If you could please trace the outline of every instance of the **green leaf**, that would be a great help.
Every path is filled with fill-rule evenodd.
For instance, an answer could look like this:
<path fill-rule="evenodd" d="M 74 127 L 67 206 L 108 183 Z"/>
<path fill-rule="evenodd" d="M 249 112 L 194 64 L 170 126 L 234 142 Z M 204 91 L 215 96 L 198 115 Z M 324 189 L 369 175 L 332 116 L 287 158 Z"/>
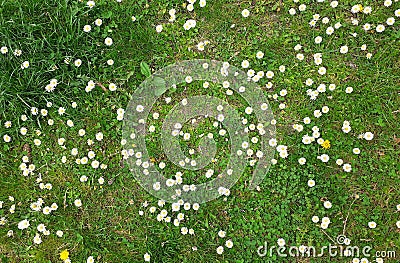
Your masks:
<path fill-rule="evenodd" d="M 83 240 L 83 236 L 78 233 L 76 234 L 77 238 L 77 242 L 79 242 Z"/>
<path fill-rule="evenodd" d="M 150 77 L 151 75 L 151 73 L 149 65 L 145 62 L 142 61 L 140 64 L 141 73 L 147 77 Z"/>
<path fill-rule="evenodd" d="M 101 15 L 105 18 L 110 18 L 112 16 L 113 12 L 111 11 L 106 11 L 108 12 L 105 12 Z"/>
<path fill-rule="evenodd" d="M 155 77 L 153 80 L 153 81 L 155 88 L 155 95 L 157 96 L 161 96 L 167 89 L 165 80 L 159 77 Z"/>
<path fill-rule="evenodd" d="M 129 80 L 131 76 L 133 76 L 135 72 L 134 71 L 130 71 L 127 75 L 126 80 Z"/>

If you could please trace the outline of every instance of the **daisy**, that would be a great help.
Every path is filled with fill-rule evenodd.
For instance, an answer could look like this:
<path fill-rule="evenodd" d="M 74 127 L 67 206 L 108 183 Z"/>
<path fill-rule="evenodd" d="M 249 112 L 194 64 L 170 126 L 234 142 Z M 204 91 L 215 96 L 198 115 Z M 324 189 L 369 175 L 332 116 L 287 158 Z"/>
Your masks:
<path fill-rule="evenodd" d="M 59 107 L 58 112 L 58 113 L 60 116 L 64 114 L 66 112 L 65 108 L 61 107 Z"/>
<path fill-rule="evenodd" d="M 386 7 L 390 7 L 392 5 L 392 1 L 391 0 L 388 0 L 384 1 L 384 6 Z"/>
<path fill-rule="evenodd" d="M 6 142 L 7 143 L 11 141 L 11 137 L 8 135 L 6 133 L 3 137 L 4 142 Z"/>
<path fill-rule="evenodd" d="M 351 8 L 351 12 L 355 14 L 356 13 L 360 12 L 361 10 L 360 5 L 356 4 L 358 5 L 355 5 Z"/>
<path fill-rule="evenodd" d="M 114 60 L 110 59 L 108 60 L 107 61 L 107 65 L 112 66 L 114 64 Z"/>
<path fill-rule="evenodd" d="M 379 24 L 378 26 L 377 24 L 376 31 L 376 32 L 380 33 L 384 31 L 385 30 L 385 26 L 381 24 Z"/>
<path fill-rule="evenodd" d="M 77 67 L 81 66 L 82 62 L 80 59 L 76 59 L 74 62 L 74 65 Z"/>
<path fill-rule="evenodd" d="M 326 73 L 326 68 L 324 67 L 320 67 L 318 71 L 319 74 L 321 75 L 325 75 Z"/>
<path fill-rule="evenodd" d="M 217 251 L 217 254 L 221 255 L 224 251 L 224 250 L 223 246 L 219 246 L 216 251 Z"/>
<path fill-rule="evenodd" d="M 317 118 L 321 117 L 322 115 L 321 111 L 319 110 L 315 110 L 314 112 L 314 116 Z"/>
<path fill-rule="evenodd" d="M 331 221 L 330 220 L 328 217 L 323 217 L 321 221 L 323 223 L 330 224 Z"/>
<path fill-rule="evenodd" d="M 325 201 L 323 205 L 324 205 L 325 208 L 330 209 L 332 206 L 331 202 L 327 201 Z"/>
<path fill-rule="evenodd" d="M 33 242 L 35 243 L 33 244 L 41 244 L 42 242 L 42 240 L 39 233 L 37 233 L 34 238 Z"/>
<path fill-rule="evenodd" d="M 364 24 L 363 28 L 366 32 L 367 31 L 371 29 L 371 25 L 369 23 L 365 23 L 367 24 Z"/>
<path fill-rule="evenodd" d="M 80 199 L 76 199 L 74 202 L 74 205 L 77 207 L 81 207 L 82 205 L 82 203 Z"/>
<path fill-rule="evenodd" d="M 44 224 L 40 224 L 37 226 L 37 230 L 40 232 L 44 232 L 46 229 L 45 225 Z"/>
<path fill-rule="evenodd" d="M 241 63 L 242 68 L 248 68 L 250 64 L 248 60 L 243 60 Z"/>
<path fill-rule="evenodd" d="M 204 51 L 205 46 L 204 42 L 199 42 L 197 45 L 197 49 L 200 51 Z"/>
<path fill-rule="evenodd" d="M 349 94 L 353 92 L 353 87 L 347 87 L 345 90 L 346 93 Z"/>
<path fill-rule="evenodd" d="M 328 113 L 329 111 L 329 107 L 327 106 L 323 106 L 321 110 L 322 110 L 322 113 Z"/>
<path fill-rule="evenodd" d="M 328 27 L 326 30 L 326 34 L 328 35 L 332 35 L 334 32 L 334 28 L 332 27 Z"/>
<path fill-rule="evenodd" d="M 47 206 L 43 208 L 43 214 L 47 215 L 50 214 L 51 210 L 51 208 Z"/>
<path fill-rule="evenodd" d="M 267 71 L 266 76 L 268 79 L 272 79 L 274 76 L 274 72 L 272 71 Z"/>
<path fill-rule="evenodd" d="M 348 47 L 346 46 L 341 46 L 340 51 L 340 53 L 345 54 L 348 52 Z"/>
<path fill-rule="evenodd" d="M 55 203 L 54 202 L 51 206 L 51 210 L 54 211 L 56 211 L 58 209 L 58 205 Z"/>
<path fill-rule="evenodd" d="M 377 224 L 373 221 L 372 221 L 368 223 L 368 227 L 372 229 L 376 228 Z"/>
<path fill-rule="evenodd" d="M 373 139 L 374 135 L 374 134 L 370 132 L 366 132 L 363 137 L 364 139 L 369 141 Z"/>
<path fill-rule="evenodd" d="M 96 26 L 101 26 L 102 24 L 102 19 L 96 19 L 94 23 L 95 23 Z"/>
<path fill-rule="evenodd" d="M 245 109 L 245 113 L 249 115 L 252 114 L 253 110 L 252 107 L 248 107 Z"/>
<path fill-rule="evenodd" d="M 286 243 L 284 239 L 283 238 L 279 238 L 277 241 L 278 246 L 281 247 L 285 246 Z"/>
<path fill-rule="evenodd" d="M 351 165 L 347 163 L 343 165 L 343 170 L 346 172 L 350 172 L 352 169 Z"/>
<path fill-rule="evenodd" d="M 185 79 L 186 83 L 191 83 L 193 80 L 192 76 L 186 76 Z"/>
<path fill-rule="evenodd" d="M 4 54 L 8 53 L 8 48 L 4 46 L 2 47 L 1 47 L 0 51 L 3 55 Z"/>
<path fill-rule="evenodd" d="M 104 42 L 107 46 L 111 46 L 113 43 L 113 42 L 112 38 L 108 37 L 104 40 Z"/>
<path fill-rule="evenodd" d="M 307 185 L 310 187 L 314 187 L 315 185 L 315 181 L 311 179 L 312 180 L 308 180 Z"/>
<path fill-rule="evenodd" d="M 91 31 L 91 26 L 90 25 L 86 25 L 83 27 L 83 31 L 86 32 L 86 33 Z"/>
<path fill-rule="evenodd" d="M 304 60 L 304 55 L 300 53 L 296 55 L 296 58 L 301 61 Z"/>
<path fill-rule="evenodd" d="M 25 220 L 20 221 L 18 224 L 18 229 L 22 230 L 27 229 L 30 225 L 29 221 L 25 219 Z"/>
<path fill-rule="evenodd" d="M 256 54 L 256 58 L 261 59 L 264 57 L 264 53 L 262 51 L 258 51 Z"/>
<path fill-rule="evenodd" d="M 22 69 L 25 69 L 29 67 L 30 65 L 29 61 L 24 61 L 21 66 Z"/>
<path fill-rule="evenodd" d="M 95 2 L 93 1 L 89 1 L 88 0 L 87 5 L 89 8 L 93 8 L 95 6 Z"/>
<path fill-rule="evenodd" d="M 386 21 L 387 25 L 393 25 L 395 23 L 395 19 L 393 17 L 389 17 Z"/>
<path fill-rule="evenodd" d="M 335 29 L 338 29 L 343 25 L 339 22 L 337 22 L 334 26 Z"/>
<path fill-rule="evenodd" d="M 370 14 L 372 11 L 372 7 L 368 6 L 367 6 L 363 9 L 363 13 L 368 14 Z"/>
<path fill-rule="evenodd" d="M 294 48 L 295 51 L 298 51 L 303 47 L 299 44 L 297 44 Z"/>
<path fill-rule="evenodd" d="M 22 50 L 18 49 L 17 48 L 14 52 L 14 54 L 17 58 L 18 57 L 22 55 Z"/>
<path fill-rule="evenodd" d="M 248 9 L 244 9 L 241 13 L 244 18 L 246 18 L 250 15 L 250 11 Z"/>
<path fill-rule="evenodd" d="M 321 154 L 323 155 L 319 156 L 319 159 L 323 162 L 325 163 L 329 161 L 330 157 L 326 154 Z"/>
<path fill-rule="evenodd" d="M 113 83 L 110 83 L 109 86 L 109 90 L 112 91 L 116 91 L 117 87 L 117 85 Z"/>
<path fill-rule="evenodd" d="M 156 31 L 157 33 L 161 33 L 163 29 L 163 26 L 161 25 L 157 25 L 156 27 Z"/>
<path fill-rule="evenodd" d="M 228 240 L 225 242 L 225 246 L 228 248 L 232 248 L 233 247 L 233 243 L 232 240 Z"/>

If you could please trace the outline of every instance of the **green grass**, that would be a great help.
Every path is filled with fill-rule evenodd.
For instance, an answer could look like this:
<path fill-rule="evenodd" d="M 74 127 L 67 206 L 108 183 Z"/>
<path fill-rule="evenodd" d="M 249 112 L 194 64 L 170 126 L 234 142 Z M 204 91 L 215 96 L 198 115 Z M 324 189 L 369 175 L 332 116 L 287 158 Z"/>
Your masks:
<path fill-rule="evenodd" d="M 193 13 L 182 7 L 183 1 L 97 1 L 93 10 L 86 7 L 86 2 L 70 1 L 5 0 L 0 3 L 0 46 L 8 46 L 8 54 L 0 54 L 0 201 L 4 201 L 0 216 L 7 219 L 6 225 L 0 227 L 0 262 L 60 262 L 59 253 L 67 248 L 72 262 L 85 262 L 90 255 L 98 262 L 142 262 L 144 253 L 150 253 L 152 262 L 270 262 L 351 262 L 351 258 L 325 256 L 310 259 L 273 257 L 258 257 L 257 248 L 267 242 L 269 247 L 277 244 L 278 238 L 284 238 L 287 245 L 322 247 L 344 232 L 354 246 L 373 246 L 372 255 L 379 250 L 396 251 L 396 258 L 386 258 L 383 262 L 398 262 L 400 258 L 400 230 L 396 225 L 400 218 L 396 205 L 400 204 L 399 89 L 400 77 L 399 22 L 393 11 L 400 9 L 400 3 L 394 1 L 391 7 L 385 8 L 382 1 L 366 1 L 360 4 L 372 6 L 373 14 L 351 14 L 351 7 L 359 2 L 344 0 L 333 10 L 327 1 L 320 3 L 305 0 L 296 5 L 293 1 L 208 1 L 206 8 L 200 8 L 196 2 Z M 255 72 L 272 70 L 276 74 L 271 81 L 264 77 L 259 83 L 266 95 L 272 95 L 269 102 L 275 116 L 278 144 L 287 145 L 289 156 L 284 160 L 276 153 L 277 164 L 272 165 L 258 192 L 248 190 L 252 169 L 248 166 L 245 173 L 232 189 L 230 195 L 202 205 L 198 211 L 184 211 L 185 219 L 178 228 L 171 223 L 157 222 L 156 215 L 165 208 L 174 220 L 177 214 L 168 203 L 161 209 L 157 204 L 157 200 L 140 187 L 122 159 L 121 150 L 122 122 L 117 120 L 117 108 L 125 108 L 135 90 L 145 78 L 140 69 L 141 62 L 146 62 L 153 72 L 173 63 L 192 59 L 211 59 L 226 61 L 239 68 L 243 59 L 247 59 Z M 198 81 L 190 85 L 180 85 L 175 92 L 165 93 L 173 99 L 168 107 L 160 99 L 153 110 L 160 113 L 160 120 L 151 120 L 158 133 L 148 137 L 147 146 L 155 160 L 167 162 L 166 175 L 172 175 L 182 169 L 172 166 L 161 151 L 159 134 L 163 119 L 173 105 L 186 97 L 197 95 L 211 95 L 228 101 L 242 111 L 246 107 L 237 95 L 228 98 L 220 86 L 214 84 L 205 90 Z M 229 144 L 217 140 L 220 161 L 190 175 L 193 183 L 203 182 L 206 169 L 223 170 L 225 159 L 229 158 Z M 321 93 L 314 102 L 305 94 L 308 87 L 304 84 L 307 78 L 312 78 L 316 84 L 336 84 L 336 90 Z M 311 134 L 313 125 L 319 126 L 322 138 L 330 140 L 332 147 L 326 150 L 317 144 L 305 145 L 301 142 L 303 134 Z M 99 162 L 107 165 L 106 169 L 94 169 L 89 165 L 77 165 L 74 160 L 83 156 L 93 149 Z M 206 119 L 195 128 L 188 123 L 183 128 L 193 136 L 208 132 L 219 133 L 212 125 L 213 120 Z M 58 203 L 58 210 L 48 215 L 30 210 L 29 205 L 42 197 L 46 204 Z M 390 15 L 397 20 L 382 33 L 364 32 L 361 27 L 364 23 L 383 24 Z M 31 155 L 31 162 L 36 166 L 35 175 L 23 176 L 19 166 L 24 155 Z M 32 243 L 39 223 L 45 224 L 50 233 L 39 245 Z M 324 231 L 310 219 L 315 215 L 330 218 L 331 224 Z M 321 66 L 327 67 L 327 74 L 320 76 L 312 54 L 323 53 Z M 301 122 L 307 115 L 313 121 L 299 134 L 291 125 Z M 230 238 L 234 246 L 219 256 L 215 250 Z M 306 12 L 290 16 L 289 9 L 302 3 L 307 5 Z M 59 83 L 54 92 L 48 93 L 43 89 L 54 77 Z M 319 118 L 313 118 L 313 111 L 327 105 L 331 110 Z M 353 166 L 349 174 L 334 162 L 339 158 Z M 47 117 L 31 115 L 31 107 L 49 110 Z M 43 183 L 52 183 L 52 190 L 41 190 L 36 180 L 40 173 Z M 315 29 L 307 25 L 315 12 L 322 16 Z M 187 19 L 197 19 L 196 27 L 185 32 L 183 25 Z M 338 22 L 343 25 L 328 37 L 324 30 Z M 344 119 L 351 122 L 352 131 L 346 135 L 341 129 Z M 369 131 L 375 135 L 372 141 L 358 139 L 358 135 Z M 30 228 L 20 231 L 17 226 L 22 219 L 30 220 Z M 89 79 L 99 83 L 90 93 L 84 91 Z M 197 146 L 198 140 L 181 143 L 184 151 Z M 170 24 L 168 12 L 172 8 L 177 9 L 177 20 Z M 105 91 L 99 86 L 108 87 L 109 82 L 117 84 L 117 92 Z M 204 51 L 198 51 L 195 45 L 204 40 L 210 40 Z M 195 235 L 181 235 L 181 226 L 194 229 Z M 331 157 L 327 165 L 316 158 L 324 152 Z M 283 89 L 287 89 L 288 94 L 275 100 L 272 96 Z M 348 54 L 339 54 L 339 48 L 343 45 L 350 47 Z M 241 11 L 246 8 L 252 12 L 248 18 L 242 18 Z M 351 25 L 351 16 L 359 18 L 360 26 Z M 105 37 L 111 37 L 114 43 L 111 47 L 104 44 Z M 20 67 L 23 61 L 29 61 L 31 66 L 23 71 Z M 62 137 L 66 139 L 64 150 L 56 141 Z M 78 209 L 73 203 L 79 197 L 84 205 Z M 99 28 L 92 23 L 99 17 L 104 22 Z M 91 33 L 82 32 L 85 24 L 92 25 Z M 257 50 L 265 52 L 264 59 L 256 59 Z M 312 188 L 307 186 L 308 179 L 314 179 L 317 185 Z M 164 23 L 164 30 L 157 34 L 155 26 Z M 27 127 L 28 133 L 24 136 L 19 134 L 20 127 Z M 13 138 L 9 144 L 2 140 L 6 133 Z M 327 209 L 322 205 L 325 200 L 332 202 L 332 208 Z M 66 113 L 61 116 L 57 113 L 58 107 L 65 107 Z M 94 138 L 98 132 L 105 134 L 101 142 Z M 324 38 L 318 46 L 313 40 L 318 35 Z M 296 60 L 296 53 L 304 53 L 304 61 Z M 377 222 L 377 229 L 368 228 L 369 221 Z M 218 230 L 226 230 L 226 238 L 218 237 Z M 22 49 L 21 57 L 12 55 L 15 49 Z M 308 160 L 304 166 L 297 162 L 302 156 Z M 83 64 L 78 68 L 72 63 L 79 58 Z M 326 15 L 331 21 L 325 25 L 320 21 Z M 277 71 L 280 65 L 287 66 L 284 74 Z M 351 153 L 356 146 L 361 149 L 361 155 Z M 292 48 L 300 43 L 304 48 L 297 52 Z M 355 88 L 351 94 L 344 93 L 347 86 Z M 39 137 L 42 143 L 36 147 L 32 141 Z M 76 157 L 70 155 L 72 147 L 79 151 Z M 5 121 L 12 121 L 12 128 L 4 128 Z M 86 136 L 78 136 L 79 129 L 86 129 Z M 82 175 L 89 177 L 86 183 L 79 182 Z M 56 236 L 56 230 L 65 232 L 62 238 Z M 27 114 L 28 121 L 21 121 L 21 114 Z M 28 153 L 22 150 L 27 143 L 31 149 Z M 6 237 L 9 230 L 14 230 L 14 237 Z M 155 213 L 148 212 L 151 206 L 158 207 Z M 109 58 L 114 60 L 114 66 L 106 65 Z M 370 60 L 365 57 L 368 51 L 374 54 Z M 367 44 L 367 51 L 359 50 L 362 44 Z M 272 89 L 264 86 L 270 81 L 274 83 Z M 48 119 L 54 119 L 54 126 L 47 125 Z M 279 109 L 280 102 L 287 104 L 284 110 Z M 98 184 L 99 177 L 106 179 L 103 185 Z M 90 147 L 86 142 L 89 138 L 95 141 Z M 70 118 L 75 127 L 65 125 Z M 67 156 L 67 163 L 61 163 L 62 156 Z M 52 102 L 52 108 L 46 108 L 46 102 Z M 78 108 L 72 108 L 71 102 L 77 102 Z M 15 213 L 8 212 L 15 203 Z"/>

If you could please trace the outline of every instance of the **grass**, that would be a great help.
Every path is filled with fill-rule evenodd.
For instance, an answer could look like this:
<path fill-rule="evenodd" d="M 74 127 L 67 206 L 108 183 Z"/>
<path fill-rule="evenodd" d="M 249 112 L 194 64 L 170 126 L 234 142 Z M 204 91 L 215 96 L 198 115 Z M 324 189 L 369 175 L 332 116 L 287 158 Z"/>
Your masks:
<path fill-rule="evenodd" d="M 60 262 L 59 253 L 67 248 L 72 262 L 85 262 L 90 255 L 98 262 L 142 262 L 144 253 L 150 253 L 152 262 L 293 262 L 351 262 L 352 258 L 322 256 L 310 259 L 257 256 L 257 248 L 267 242 L 269 247 L 276 244 L 279 238 L 285 239 L 287 245 L 323 247 L 343 232 L 351 241 L 351 245 L 374 247 L 371 256 L 377 251 L 397 251 L 395 258 L 384 258 L 384 262 L 398 262 L 400 255 L 399 228 L 395 225 L 400 219 L 396 205 L 400 204 L 399 91 L 400 75 L 399 26 L 398 21 L 381 33 L 365 32 L 361 27 L 364 23 L 383 24 L 400 6 L 397 1 L 387 8 L 379 1 L 366 1 L 360 4 L 372 6 L 372 14 L 351 14 L 350 9 L 359 2 L 344 0 L 333 10 L 328 2 L 300 1 L 308 6 L 306 12 L 290 16 L 289 9 L 300 5 L 289 1 L 209 1 L 204 9 L 196 3 L 194 12 L 187 11 L 182 5 L 184 1 L 97 1 L 93 10 L 86 7 L 86 2 L 66 1 L 7 0 L 0 3 L 0 46 L 8 46 L 9 52 L 0 56 L 0 136 L 10 135 L 13 141 L 0 144 L 0 201 L 4 202 L 0 215 L 8 220 L 0 229 L 0 262 Z M 145 78 L 141 71 L 140 62 L 146 62 L 153 72 L 166 66 L 184 60 L 204 58 L 228 62 L 237 67 L 247 58 L 255 72 L 272 70 L 276 74 L 272 80 L 262 78 L 259 83 L 270 100 L 270 105 L 275 115 L 278 143 L 288 147 L 288 157 L 283 159 L 276 153 L 277 164 L 273 165 L 257 191 L 249 191 L 248 186 L 252 171 L 250 167 L 232 189 L 230 195 L 202 205 L 198 211 L 184 211 L 185 219 L 178 228 L 171 223 L 157 221 L 156 215 L 165 208 L 173 221 L 177 213 L 171 211 L 169 203 L 159 208 L 156 199 L 140 187 L 122 159 L 121 149 L 122 122 L 117 120 L 117 108 L 125 109 L 133 93 Z M 242 110 L 246 107 L 237 95 L 228 99 L 223 88 L 215 84 L 204 90 L 200 81 L 188 85 L 180 85 L 175 92 L 168 91 L 164 96 L 173 98 L 169 107 L 159 100 L 154 111 L 160 112 L 160 120 L 152 120 L 159 135 L 163 119 L 173 105 L 186 97 L 198 95 L 211 95 L 228 101 Z M 206 169 L 224 170 L 224 158 L 229 158 L 229 145 L 217 139 L 219 162 L 211 164 L 204 170 L 192 174 L 193 183 L 202 182 Z M 181 170 L 171 165 L 160 150 L 160 137 L 148 136 L 147 147 L 154 157 L 167 163 L 166 174 L 172 175 Z M 336 84 L 336 90 L 323 92 L 313 101 L 305 94 L 308 87 L 304 84 L 307 78 L 312 78 L 316 84 Z M 320 127 L 321 137 L 331 141 L 332 147 L 326 150 L 316 143 L 305 145 L 301 142 L 303 134 L 311 134 L 313 125 Z M 195 128 L 188 123 L 183 128 L 193 136 L 207 132 L 219 133 L 212 125 L 213 119 L 205 119 Z M 89 165 L 76 165 L 75 159 L 84 157 L 89 150 L 95 151 L 98 162 L 108 165 L 106 169 L 94 169 Z M 42 197 L 46 206 L 56 202 L 59 208 L 50 215 L 31 211 L 30 204 Z M 23 176 L 19 167 L 25 154 L 36 167 L 33 175 Z M 330 22 L 311 29 L 308 24 L 315 13 L 329 17 Z M 38 245 L 32 242 L 40 223 L 45 224 L 51 235 L 41 235 L 42 243 Z M 320 52 L 328 74 L 319 75 L 312 56 Z M 330 218 L 331 223 L 326 230 L 310 220 L 314 216 Z M 215 250 L 230 238 L 234 246 L 219 256 Z M 343 25 L 331 36 L 326 36 L 325 29 L 338 21 Z M 313 111 L 327 105 L 331 110 L 318 119 L 313 116 Z M 353 166 L 349 174 L 334 162 L 339 158 Z M 59 83 L 54 92 L 47 93 L 44 88 L 54 77 Z M 187 19 L 196 19 L 197 26 L 185 32 L 183 25 Z M 31 115 L 31 107 L 48 110 L 48 116 Z M 360 140 L 357 135 L 369 131 L 375 135 L 372 141 Z M 341 129 L 344 120 L 349 120 L 353 131 L 345 135 Z M 40 174 L 44 184 L 52 183 L 52 190 L 40 189 L 37 179 Z M 22 219 L 30 220 L 30 228 L 21 231 L 17 226 Z M 177 20 L 170 24 L 168 12 L 172 8 L 177 9 Z M 184 151 L 197 146 L 199 141 L 191 140 L 188 144 L 181 142 Z M 210 40 L 204 51 L 198 51 L 195 45 L 204 40 Z M 181 235 L 181 226 L 194 229 L 195 235 Z M 98 83 L 91 92 L 84 92 L 89 79 Z M 322 163 L 316 156 L 326 153 L 331 157 L 328 163 Z M 301 134 L 291 128 L 294 123 L 305 125 Z M 351 24 L 350 17 L 357 17 L 361 23 L 357 28 Z M 241 11 L 246 8 L 252 12 L 248 18 L 242 18 Z M 117 83 L 118 89 L 114 92 L 108 90 L 109 83 Z M 104 44 L 105 37 L 111 37 L 114 43 L 111 47 Z M 347 54 L 338 53 L 342 45 L 350 47 Z M 65 149 L 57 143 L 58 138 L 66 138 Z M 91 33 L 82 32 L 85 24 L 92 25 Z M 318 45 L 314 43 L 315 36 L 323 36 L 323 42 Z M 29 68 L 21 70 L 22 61 L 30 61 Z M 79 208 L 74 205 L 75 199 L 81 199 L 84 205 Z M 157 33 L 154 27 L 164 23 L 163 32 Z M 322 203 L 328 199 L 333 207 L 327 210 Z M 57 113 L 58 107 L 65 107 L 66 113 L 61 116 Z M 12 54 L 17 48 L 23 50 L 20 58 Z M 272 98 L 284 88 L 289 94 Z M 28 128 L 27 136 L 20 135 L 20 127 Z M 104 23 L 99 27 L 92 23 L 99 17 Z M 296 53 L 304 53 L 304 61 L 296 60 Z M 74 67 L 74 59 L 82 59 L 81 67 Z M 304 166 L 297 162 L 302 156 L 308 160 Z M 225 239 L 218 236 L 219 229 L 227 232 Z M 349 85 L 355 89 L 350 95 L 344 91 Z M 95 137 L 100 131 L 105 138 L 98 142 Z M 311 188 L 306 183 L 312 178 L 317 185 Z M 280 65 L 287 66 L 284 74 L 277 71 Z M 312 122 L 306 125 L 301 122 L 308 115 Z M 357 146 L 362 152 L 357 156 L 351 151 Z M 370 220 L 377 223 L 375 230 L 368 227 Z M 297 52 L 292 48 L 300 43 L 304 48 Z M 264 51 L 263 59 L 255 58 L 258 51 Z M 12 128 L 4 128 L 5 121 L 12 121 Z M 71 156 L 71 148 L 77 148 L 78 156 Z M 32 141 L 39 138 L 43 144 L 35 146 Z M 63 230 L 63 237 L 56 237 L 56 230 Z M 85 136 L 78 136 L 79 129 L 85 129 Z M 151 206 L 157 207 L 155 214 L 148 211 Z M 67 120 L 75 122 L 73 127 L 66 126 Z M 362 44 L 367 44 L 367 51 L 359 50 Z M 106 65 L 109 59 L 114 59 L 114 66 Z M 87 182 L 80 182 L 81 176 L 88 176 Z M 27 121 L 20 120 L 22 113 L 27 115 Z M 264 86 L 270 81 L 274 83 L 270 89 Z M 102 185 L 97 181 L 101 176 L 106 182 Z M 286 104 L 286 109 L 279 109 L 280 102 Z M 13 237 L 7 237 L 8 230 L 13 230 Z M 89 138 L 95 141 L 93 145 L 86 144 Z M 48 119 L 54 120 L 54 125 L 47 125 Z M 8 211 L 15 203 L 15 213 Z M 365 58 L 368 52 L 372 53 L 372 59 Z M 47 102 L 52 102 L 52 108 L 47 108 Z M 63 156 L 67 157 L 66 163 L 61 162 Z M 76 101 L 78 108 L 70 106 Z"/>

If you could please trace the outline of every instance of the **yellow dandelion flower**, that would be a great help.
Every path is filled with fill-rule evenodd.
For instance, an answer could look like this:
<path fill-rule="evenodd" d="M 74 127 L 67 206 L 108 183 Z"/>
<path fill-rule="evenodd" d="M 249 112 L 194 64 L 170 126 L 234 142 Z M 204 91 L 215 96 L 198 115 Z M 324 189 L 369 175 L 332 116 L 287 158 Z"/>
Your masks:
<path fill-rule="evenodd" d="M 363 10 L 363 7 L 360 3 L 359 6 L 360 12 L 364 11 Z"/>
<path fill-rule="evenodd" d="M 328 149 L 332 146 L 331 145 L 329 140 L 325 140 L 321 145 L 324 149 Z"/>
<path fill-rule="evenodd" d="M 68 250 L 65 250 L 60 253 L 60 258 L 61 260 L 65 260 L 69 258 L 69 254 Z"/>

